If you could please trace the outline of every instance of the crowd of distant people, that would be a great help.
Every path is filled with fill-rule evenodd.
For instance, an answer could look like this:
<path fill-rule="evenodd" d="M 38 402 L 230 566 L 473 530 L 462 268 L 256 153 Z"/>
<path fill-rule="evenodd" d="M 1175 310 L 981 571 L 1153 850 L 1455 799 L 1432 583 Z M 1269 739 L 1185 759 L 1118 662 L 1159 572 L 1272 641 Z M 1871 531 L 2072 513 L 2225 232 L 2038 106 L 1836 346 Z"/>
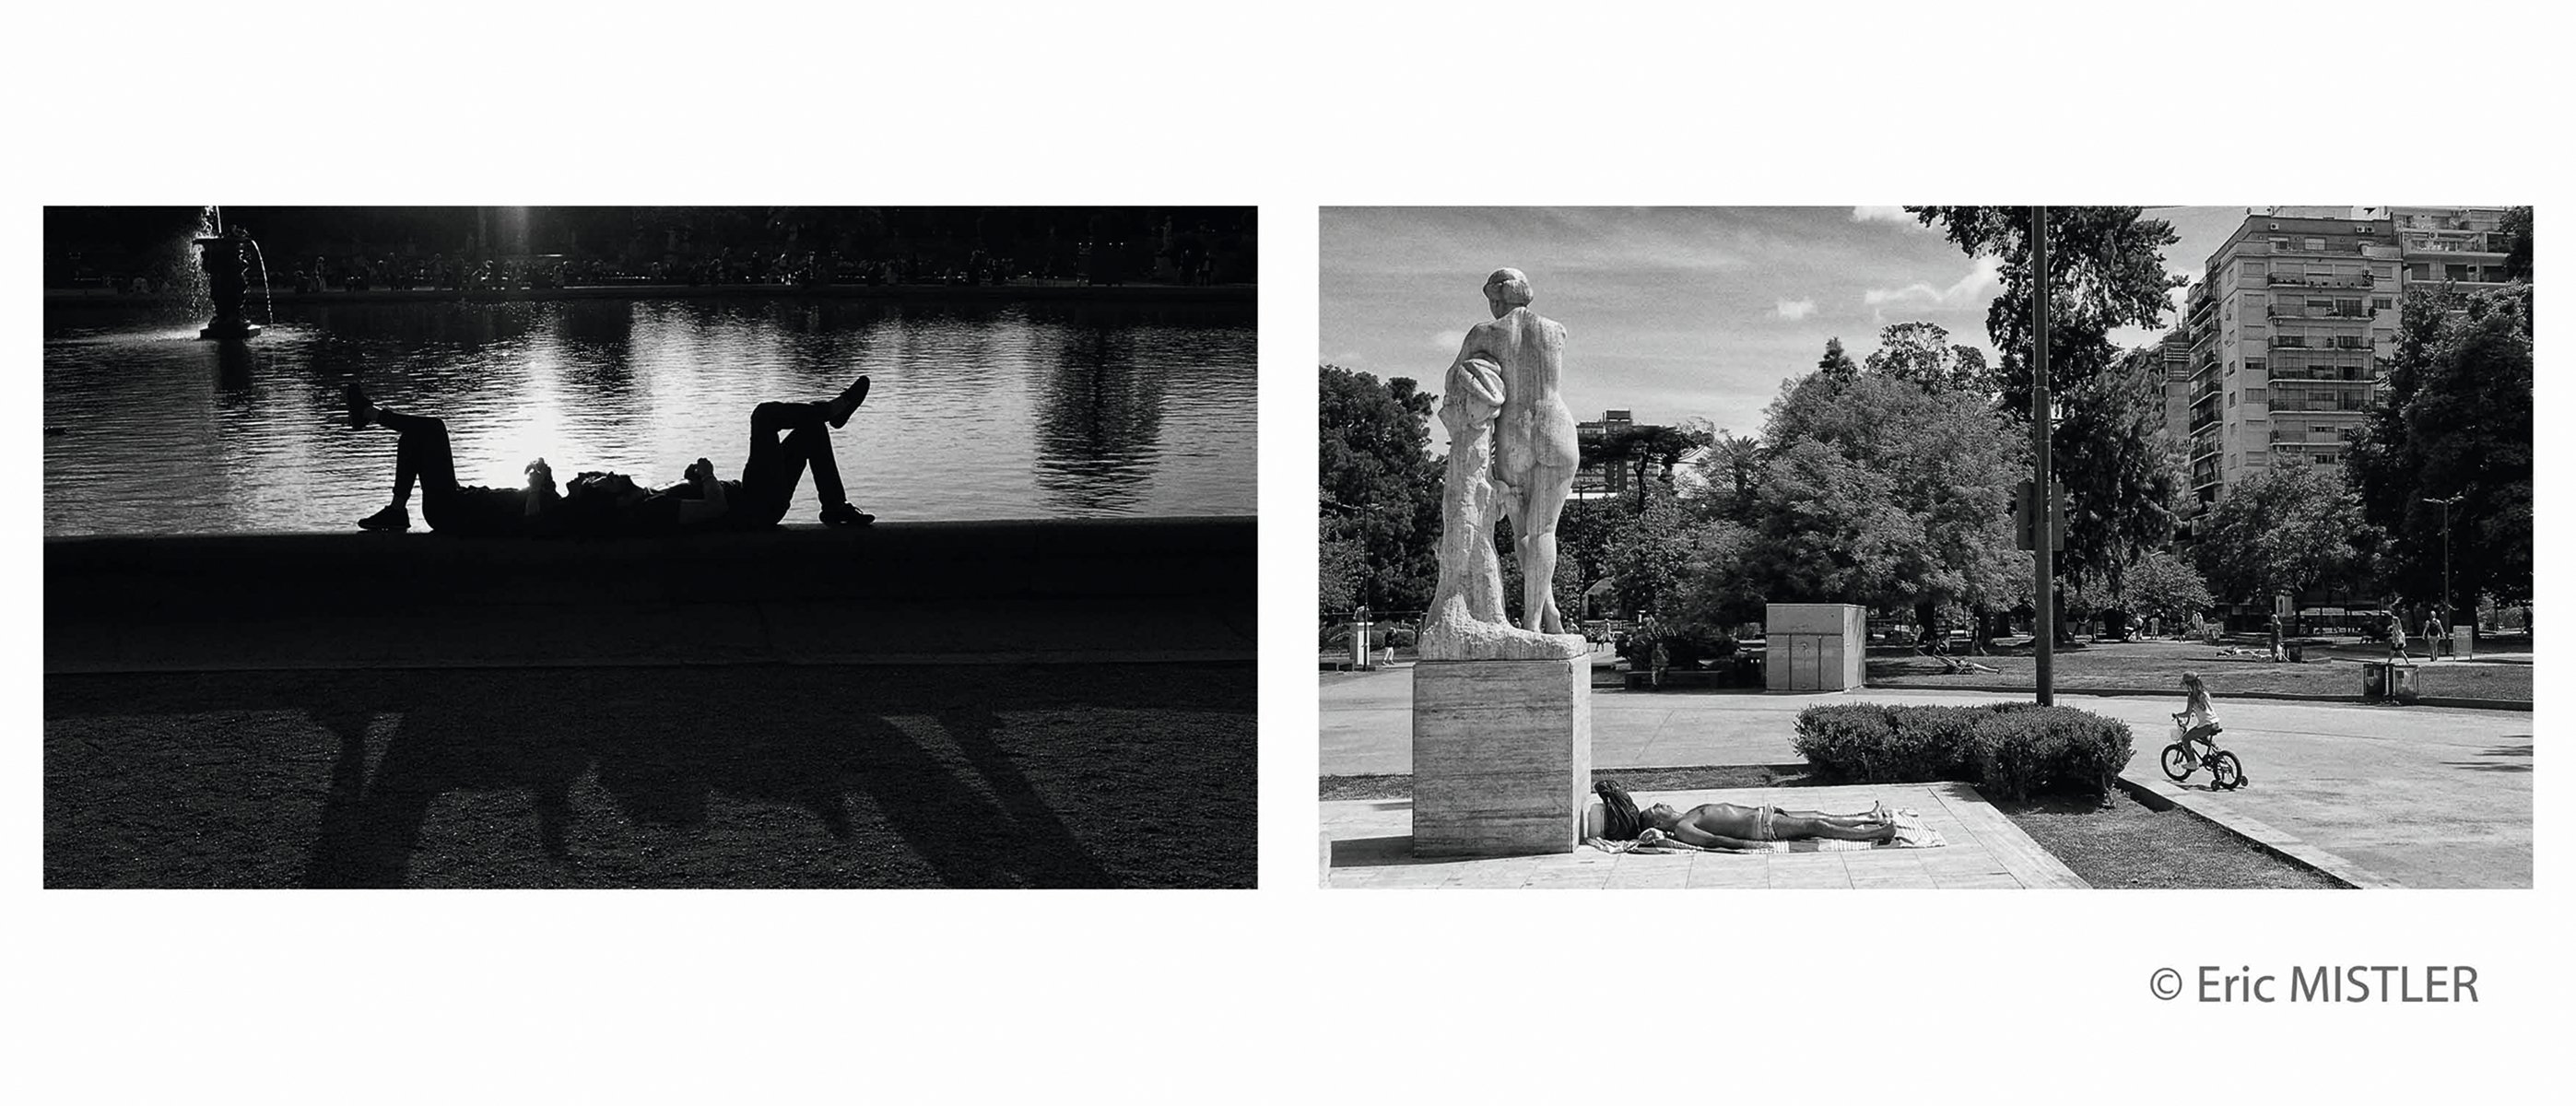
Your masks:
<path fill-rule="evenodd" d="M 472 257 L 447 253 L 299 258 L 267 275 L 274 289 L 304 294 L 332 291 L 433 290 L 466 293 L 627 284 L 815 286 L 997 286 L 1031 281 L 1118 285 L 1136 278 L 1201 286 L 1216 283 L 1216 263 L 1212 251 L 1193 245 L 1159 257 L 1130 259 L 1125 249 L 1086 249 L 1066 263 L 1022 264 L 978 250 L 960 259 L 933 259 L 914 254 L 890 258 L 852 258 L 833 253 L 723 249 L 704 257 L 668 256 L 641 264 L 594 256 Z M 158 295 L 175 291 L 165 273 L 101 278 L 119 295 Z"/>

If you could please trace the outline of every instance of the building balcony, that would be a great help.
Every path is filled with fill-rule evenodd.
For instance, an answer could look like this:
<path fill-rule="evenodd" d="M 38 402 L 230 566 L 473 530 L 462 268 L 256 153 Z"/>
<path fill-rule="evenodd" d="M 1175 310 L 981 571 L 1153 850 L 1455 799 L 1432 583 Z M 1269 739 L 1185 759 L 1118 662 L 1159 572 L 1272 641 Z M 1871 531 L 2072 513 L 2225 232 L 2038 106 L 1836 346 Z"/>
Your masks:
<path fill-rule="evenodd" d="M 2334 288 L 2355 288 L 2364 289 L 2373 287 L 2376 280 L 2369 274 L 2350 274 L 2318 275 L 2273 273 L 2267 276 L 2267 283 L 2272 286 L 2292 286 Z"/>
<path fill-rule="evenodd" d="M 2376 308 L 2366 308 L 2354 311 L 2309 308 L 2302 305 L 2275 305 L 2267 306 L 2266 317 L 2270 319 L 2307 319 L 2334 322 L 2364 322 L 2376 318 L 2378 313 Z"/>

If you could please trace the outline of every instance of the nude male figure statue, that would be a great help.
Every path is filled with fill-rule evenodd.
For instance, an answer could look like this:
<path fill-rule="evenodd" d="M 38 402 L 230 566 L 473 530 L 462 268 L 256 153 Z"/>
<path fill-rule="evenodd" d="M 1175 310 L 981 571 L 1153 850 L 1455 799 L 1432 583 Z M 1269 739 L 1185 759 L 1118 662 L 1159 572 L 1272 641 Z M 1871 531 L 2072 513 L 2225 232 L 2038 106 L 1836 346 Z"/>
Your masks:
<path fill-rule="evenodd" d="M 1559 394 L 1564 327 L 1531 311 L 1532 291 L 1524 273 L 1505 267 L 1490 274 L 1483 289 L 1494 320 L 1474 326 L 1467 334 L 1457 360 L 1482 358 L 1499 367 L 1503 380 L 1503 403 L 1496 427 L 1490 480 L 1500 489 L 1503 513 L 1511 522 L 1524 581 L 1522 629 L 1551 634 L 1565 632 L 1552 588 L 1557 555 L 1556 527 L 1579 464 L 1575 420 Z"/>

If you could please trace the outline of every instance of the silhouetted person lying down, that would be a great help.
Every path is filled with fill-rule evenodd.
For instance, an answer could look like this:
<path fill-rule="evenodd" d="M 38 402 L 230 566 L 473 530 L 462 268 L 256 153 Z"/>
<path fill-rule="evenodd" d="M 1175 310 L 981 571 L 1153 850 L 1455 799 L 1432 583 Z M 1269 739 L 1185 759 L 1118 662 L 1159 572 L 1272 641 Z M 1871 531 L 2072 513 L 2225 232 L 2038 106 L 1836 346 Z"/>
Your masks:
<path fill-rule="evenodd" d="M 357 430 L 379 425 L 398 432 L 393 493 L 390 505 L 357 523 L 364 530 L 402 531 L 410 527 L 408 504 L 416 483 L 421 493 L 424 518 L 435 531 L 474 536 L 519 536 L 551 532 L 559 523 L 562 497 L 557 493 L 550 468 L 541 457 L 527 466 L 528 486 L 517 490 L 463 485 L 457 480 L 447 427 L 440 418 L 401 413 L 374 405 L 360 386 L 351 382 L 345 393 L 351 426 Z"/>
<path fill-rule="evenodd" d="M 649 534 L 722 530 L 755 530 L 773 527 L 785 517 L 798 483 L 810 468 L 821 507 L 819 520 L 826 525 L 867 525 L 875 518 L 849 504 L 831 448 L 830 430 L 844 425 L 870 391 L 868 377 L 860 376 L 839 396 L 827 401 L 761 403 L 752 411 L 749 443 L 741 480 L 717 480 L 712 462 L 702 457 L 687 467 L 682 484 L 647 490 L 622 474 L 585 472 L 575 478 L 569 492 L 568 510 L 572 531 L 583 534 Z"/>
<path fill-rule="evenodd" d="M 1626 791 L 1614 782 L 1597 781 L 1594 790 L 1604 803 L 1606 816 L 1603 836 L 1610 840 L 1635 840 L 1651 829 L 1680 844 L 1706 849 L 1759 850 L 1768 842 L 1816 838 L 1876 842 L 1893 840 L 1897 824 L 1883 805 L 1863 814 L 1839 815 L 1815 811 L 1787 811 L 1774 806 L 1745 806 L 1727 803 L 1704 804 L 1682 812 L 1660 802 L 1641 811 Z"/>

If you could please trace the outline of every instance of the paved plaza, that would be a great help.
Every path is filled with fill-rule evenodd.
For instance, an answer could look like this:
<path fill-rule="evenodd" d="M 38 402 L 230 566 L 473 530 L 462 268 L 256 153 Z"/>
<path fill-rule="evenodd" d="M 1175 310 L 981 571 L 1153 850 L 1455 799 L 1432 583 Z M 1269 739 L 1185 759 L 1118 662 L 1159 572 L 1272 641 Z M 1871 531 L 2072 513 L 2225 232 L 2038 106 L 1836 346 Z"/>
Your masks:
<path fill-rule="evenodd" d="M 1946 842 L 1938 847 L 1778 853 L 1611 853 L 1584 846 L 1566 854 L 1463 860 L 1417 860 L 1411 853 L 1411 803 L 1407 800 L 1327 802 L 1323 812 L 1324 882 L 1333 888 L 1673 888 L 1796 889 L 1893 888 L 1931 889 L 2080 888 L 2087 885 L 1964 783 L 1639 792 L 1634 796 L 1641 807 L 1664 801 L 1682 810 L 1705 803 L 1769 804 L 1829 811 L 1865 811 L 1875 802 L 1915 810 Z"/>
<path fill-rule="evenodd" d="M 2182 789 L 2167 784 L 2155 764 L 2181 697 L 2063 695 L 2059 703 L 2126 721 L 2136 737 L 2127 777 L 2149 788 L 2173 791 L 2192 809 L 2267 841 L 2368 887 L 2530 887 L 2532 882 L 2534 724 L 2530 712 L 2341 702 L 2219 699 L 2223 747 L 2239 754 L 2252 785 L 2235 792 L 2210 792 L 2204 774 Z M 1797 712 L 1817 703 L 1866 701 L 1896 704 L 1958 705 L 2023 699 L 2009 693 L 1871 689 L 1847 693 L 1775 694 L 1746 691 L 1634 692 L 1604 687 L 1593 694 L 1593 762 L 1598 769 L 1801 763 L 1791 744 Z M 1410 670 L 1400 667 L 1365 673 L 1321 674 L 1321 772 L 1325 775 L 1401 774 L 1410 772 Z M 1803 806 L 1832 789 L 1797 788 L 1789 802 Z M 1325 804 L 1328 826 L 1338 804 Z"/>

